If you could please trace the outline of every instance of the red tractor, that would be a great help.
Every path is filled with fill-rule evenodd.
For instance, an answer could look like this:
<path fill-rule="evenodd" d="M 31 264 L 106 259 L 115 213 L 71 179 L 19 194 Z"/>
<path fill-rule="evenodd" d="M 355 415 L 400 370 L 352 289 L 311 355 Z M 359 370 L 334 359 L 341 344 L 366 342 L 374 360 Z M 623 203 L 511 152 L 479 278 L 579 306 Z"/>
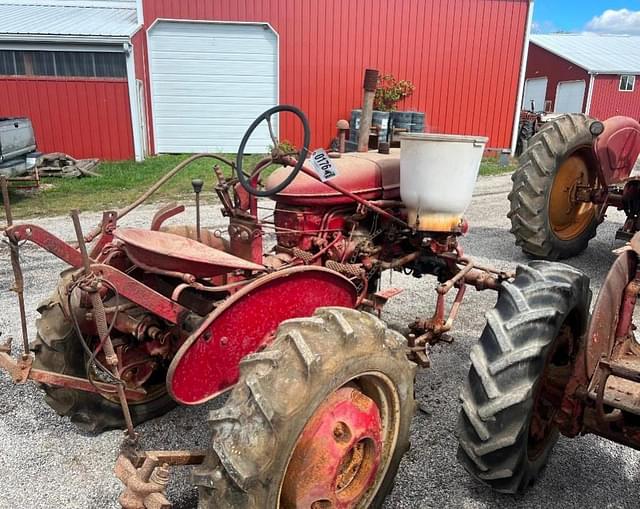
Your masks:
<path fill-rule="evenodd" d="M 617 233 L 616 238 L 628 240 L 640 229 L 640 176 L 630 176 L 640 154 L 640 123 L 628 117 L 614 117 L 602 122 L 581 114 L 567 114 L 544 124 L 529 141 L 527 150 L 521 155 L 518 168 L 512 176 L 513 187 L 509 197 L 511 208 L 509 215 L 516 241 L 525 253 L 536 258 L 555 260 L 571 257 L 583 251 L 591 238 L 595 236 L 597 226 L 604 220 L 608 207 L 612 206 L 627 213 L 627 220 Z"/>
<path fill-rule="evenodd" d="M 400 461 L 409 444 L 409 431 L 414 408 L 413 383 L 416 365 L 429 366 L 428 347 L 448 337 L 468 287 L 498 292 L 498 303 L 471 358 L 470 378 L 463 390 L 459 431 L 463 463 L 475 474 L 505 491 L 519 491 L 540 470 L 553 440 L 555 423 L 541 399 L 548 375 L 566 367 L 583 337 L 589 304 L 588 279 L 568 266 L 538 261 L 510 273 L 483 266 L 464 254 L 459 242 L 468 225 L 461 217 L 468 204 L 486 139 L 418 134 L 405 137 L 401 152 L 343 154 L 329 160 L 322 150 L 306 158 L 310 135 L 306 117 L 295 107 L 282 106 L 266 111 L 251 126 L 242 140 L 236 163 L 214 155 L 195 155 L 171 171 L 130 207 L 104 213 L 100 226 L 84 235 L 76 212 L 72 213 L 78 244 L 72 246 L 34 224 L 13 224 L 5 182 L 6 229 L 19 299 L 24 353 L 15 359 L 8 343 L 1 348 L 0 365 L 18 382 L 33 380 L 42 384 L 48 405 L 83 428 L 96 432 L 124 426 L 128 432 L 127 444 L 115 467 L 126 488 L 119 501 L 126 508 L 169 507 L 164 492 L 171 465 L 200 464 L 192 471 L 203 508 L 359 508 L 379 506 L 390 489 Z M 226 178 L 215 165 L 216 191 L 229 225 L 225 237 L 200 227 L 199 214 L 195 226 L 167 227 L 164 222 L 184 209 L 175 205 L 160 209 L 147 230 L 123 227 L 120 220 L 186 165 L 201 157 L 216 158 L 234 169 L 234 178 Z M 174 404 L 199 405 L 227 391 L 231 391 L 225 405 L 210 414 L 212 437 L 207 451 L 138 451 L 134 425 L 167 412 Z M 412 323 L 407 341 L 374 316 L 398 290 L 379 290 L 380 275 L 387 270 L 438 277 L 437 302 L 433 315 Z M 18 248 L 25 240 L 35 243 L 69 264 L 52 296 L 40 305 L 36 339 L 29 344 Z M 302 150 L 285 154 L 270 128 L 273 114 L 296 114 L 305 132 Z M 251 134 L 266 120 L 274 144 L 272 154 L 246 172 L 243 155 Z M 275 248 L 265 250 L 265 234 L 275 233 Z M 276 202 L 273 210 L 257 197 L 270 197 Z M 273 163 L 280 167 L 267 178 L 262 175 Z M 610 403 L 598 395 L 598 409 Z"/>
<path fill-rule="evenodd" d="M 570 269 L 540 261 L 523 268 L 513 282 L 503 282 L 497 307 L 487 315 L 487 325 L 478 343 L 471 351 L 472 368 L 461 394 L 463 410 L 458 428 L 460 461 L 475 477 L 499 491 L 509 493 L 521 492 L 532 483 L 546 462 L 560 433 L 568 437 L 593 433 L 640 450 L 640 343 L 635 335 L 634 312 L 640 290 L 640 224 L 640 178 L 629 176 L 640 152 L 640 125 L 632 119 L 618 116 L 602 122 L 580 115 L 565 115 L 543 126 L 521 157 L 519 169 L 514 173 L 510 217 L 517 242 L 528 255 L 549 259 L 566 258 L 584 250 L 610 204 L 626 211 L 627 219 L 617 236 L 631 241 L 620 252 L 606 278 L 589 317 L 590 292 L 585 278 L 576 271 L 570 280 Z M 557 284 L 553 295 L 535 270 L 552 279 L 555 273 Z"/>

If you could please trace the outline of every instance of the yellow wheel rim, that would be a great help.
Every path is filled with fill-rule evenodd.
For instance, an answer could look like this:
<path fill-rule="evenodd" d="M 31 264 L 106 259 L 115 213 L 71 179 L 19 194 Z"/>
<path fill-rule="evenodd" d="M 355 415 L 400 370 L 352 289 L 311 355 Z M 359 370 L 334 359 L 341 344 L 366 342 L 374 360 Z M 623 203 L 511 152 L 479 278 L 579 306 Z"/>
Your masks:
<path fill-rule="evenodd" d="M 557 238 L 564 241 L 572 240 L 580 236 L 594 219 L 597 211 L 596 206 L 592 203 L 576 201 L 576 194 L 578 186 L 588 186 L 595 187 L 595 175 L 591 175 L 585 159 L 579 155 L 575 154 L 565 160 L 558 169 L 552 185 L 549 201 L 549 220 L 551 229 Z"/>

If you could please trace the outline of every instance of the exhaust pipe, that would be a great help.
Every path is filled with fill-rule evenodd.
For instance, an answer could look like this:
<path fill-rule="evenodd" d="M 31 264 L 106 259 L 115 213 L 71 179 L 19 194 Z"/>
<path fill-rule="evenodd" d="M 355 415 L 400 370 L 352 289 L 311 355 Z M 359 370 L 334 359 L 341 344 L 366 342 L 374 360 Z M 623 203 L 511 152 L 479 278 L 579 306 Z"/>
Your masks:
<path fill-rule="evenodd" d="M 358 152 L 367 152 L 369 148 L 369 139 L 372 121 L 373 106 L 376 88 L 379 74 L 378 70 L 372 69 L 366 69 L 364 77 L 364 94 L 362 112 L 359 131 Z"/>

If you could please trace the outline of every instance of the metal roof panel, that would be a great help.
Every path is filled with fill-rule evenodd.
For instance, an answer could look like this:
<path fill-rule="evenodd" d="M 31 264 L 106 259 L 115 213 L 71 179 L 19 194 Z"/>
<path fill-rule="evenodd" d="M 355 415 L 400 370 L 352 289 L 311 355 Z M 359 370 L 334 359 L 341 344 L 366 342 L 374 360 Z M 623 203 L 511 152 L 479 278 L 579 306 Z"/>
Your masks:
<path fill-rule="evenodd" d="M 589 72 L 605 74 L 640 74 L 640 36 L 616 35 L 605 35 L 588 33 L 586 34 L 533 34 L 530 39 L 532 43 L 575 64 Z"/>
<path fill-rule="evenodd" d="M 133 34 L 137 27 L 137 17 L 135 9 L 115 7 L 86 7 L 66 5 L 32 5 L 0 3 L 0 34 L 7 35 L 42 36 L 46 35 L 65 36 L 85 36 L 118 37 L 129 36 Z"/>

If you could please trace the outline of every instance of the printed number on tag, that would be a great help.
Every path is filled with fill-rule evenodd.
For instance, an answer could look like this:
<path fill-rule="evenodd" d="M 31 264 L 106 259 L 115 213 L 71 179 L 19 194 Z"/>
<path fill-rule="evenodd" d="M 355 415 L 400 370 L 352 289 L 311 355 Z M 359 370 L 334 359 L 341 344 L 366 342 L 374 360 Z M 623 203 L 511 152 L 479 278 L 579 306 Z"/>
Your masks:
<path fill-rule="evenodd" d="M 310 155 L 310 160 L 314 170 L 318 175 L 322 182 L 329 180 L 338 176 L 338 171 L 327 153 L 324 149 L 317 149 Z"/>

